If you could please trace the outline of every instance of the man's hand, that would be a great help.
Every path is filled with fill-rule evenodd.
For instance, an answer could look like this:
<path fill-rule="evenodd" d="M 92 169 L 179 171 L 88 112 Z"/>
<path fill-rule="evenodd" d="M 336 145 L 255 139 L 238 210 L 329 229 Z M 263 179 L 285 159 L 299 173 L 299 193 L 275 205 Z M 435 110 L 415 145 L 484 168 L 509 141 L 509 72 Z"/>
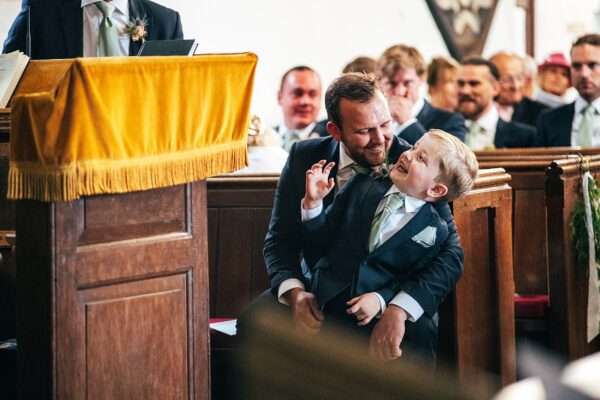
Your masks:
<path fill-rule="evenodd" d="M 373 291 L 353 298 L 346 303 L 350 307 L 345 311 L 349 314 L 354 315 L 358 322 L 357 325 L 362 326 L 369 324 L 372 319 L 381 311 L 381 306 L 378 297 Z"/>
<path fill-rule="evenodd" d="M 299 288 L 294 288 L 284 294 L 286 301 L 290 305 L 296 329 L 303 333 L 310 334 L 315 334 L 319 332 L 324 317 L 318 306 L 315 296 L 311 293 Z"/>
<path fill-rule="evenodd" d="M 402 351 L 400 347 L 405 333 L 405 322 L 408 317 L 407 313 L 401 308 L 394 305 L 390 305 L 383 314 L 382 318 L 376 324 L 370 337 L 369 350 L 369 354 L 381 360 L 388 361 L 398 358 L 402 355 Z"/>
<path fill-rule="evenodd" d="M 305 195 L 303 201 L 303 207 L 306 209 L 314 208 L 319 206 L 324 198 L 328 195 L 335 185 L 334 179 L 329 177 L 331 170 L 335 164 L 333 161 L 326 164 L 326 160 L 322 160 L 317 163 L 313 164 L 310 169 L 306 171 L 306 182 Z"/>
<path fill-rule="evenodd" d="M 408 97 L 396 96 L 389 96 L 387 99 L 391 115 L 394 120 L 400 125 L 412 118 L 412 109 L 414 104 Z"/>

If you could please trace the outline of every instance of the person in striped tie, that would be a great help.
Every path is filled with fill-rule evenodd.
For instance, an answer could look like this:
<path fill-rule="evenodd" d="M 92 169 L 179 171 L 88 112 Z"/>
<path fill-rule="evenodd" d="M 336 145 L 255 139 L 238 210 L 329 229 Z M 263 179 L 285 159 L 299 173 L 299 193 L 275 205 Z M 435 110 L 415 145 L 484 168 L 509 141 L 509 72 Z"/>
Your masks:
<path fill-rule="evenodd" d="M 327 211 L 323 213 L 322 200 L 335 187 L 335 180 L 329 176 L 335 163 L 322 160 L 312 166 L 306 173 L 306 191 L 300 205 L 307 251 L 323 255 L 315 265 L 311 291 L 315 296 L 324 316 L 323 330 L 329 326 L 354 328 L 359 333 L 370 337 L 379 316 L 389 307 L 400 307 L 405 313 L 405 332 L 400 351 L 408 359 L 416 358 L 433 367 L 435 363 L 435 349 L 437 341 L 437 309 L 427 303 L 429 284 L 423 284 L 418 278 L 427 276 L 431 262 L 437 255 L 448 234 L 447 222 L 438 215 L 433 203 L 443 200 L 452 201 L 470 189 L 477 175 L 478 164 L 474 153 L 459 139 L 441 130 L 430 130 L 409 150 L 403 153 L 395 164 L 375 174 L 356 174 L 337 195 Z M 382 351 L 372 344 L 371 351 Z M 373 354 L 382 358 L 389 358 L 384 354 Z"/>

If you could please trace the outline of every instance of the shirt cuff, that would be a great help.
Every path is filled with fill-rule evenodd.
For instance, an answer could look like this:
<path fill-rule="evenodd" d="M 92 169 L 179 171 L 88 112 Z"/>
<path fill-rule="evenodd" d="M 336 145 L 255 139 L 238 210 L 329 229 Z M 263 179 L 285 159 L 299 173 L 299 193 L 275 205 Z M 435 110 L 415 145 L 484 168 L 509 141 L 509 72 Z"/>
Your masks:
<path fill-rule="evenodd" d="M 386 309 L 386 304 L 384 299 L 379 293 L 375 292 L 374 293 L 377 297 L 379 301 L 380 306 L 380 310 L 378 314 L 376 314 L 376 318 L 380 318 L 382 316 Z"/>
<path fill-rule="evenodd" d="M 402 124 L 397 126 L 397 131 L 396 129 L 395 135 L 397 135 L 410 126 L 419 121 L 414 117 L 409 119 Z"/>
<path fill-rule="evenodd" d="M 299 280 L 295 278 L 291 278 L 283 281 L 280 285 L 278 291 L 278 302 L 285 305 L 289 305 L 283 296 L 287 292 L 295 288 L 299 288 L 303 290 L 305 289 L 304 284 Z"/>
<path fill-rule="evenodd" d="M 323 208 L 322 203 L 318 206 L 314 208 L 306 209 L 302 206 L 304 202 L 302 198 L 300 207 L 301 209 L 301 221 L 304 222 L 312 219 L 318 217 L 321 213 Z"/>
<path fill-rule="evenodd" d="M 416 300 L 407 293 L 401 290 L 389 303 L 391 305 L 395 305 L 402 308 L 407 312 L 408 316 L 408 320 L 412 322 L 416 322 L 420 318 L 424 312 L 423 308 L 420 305 Z"/>

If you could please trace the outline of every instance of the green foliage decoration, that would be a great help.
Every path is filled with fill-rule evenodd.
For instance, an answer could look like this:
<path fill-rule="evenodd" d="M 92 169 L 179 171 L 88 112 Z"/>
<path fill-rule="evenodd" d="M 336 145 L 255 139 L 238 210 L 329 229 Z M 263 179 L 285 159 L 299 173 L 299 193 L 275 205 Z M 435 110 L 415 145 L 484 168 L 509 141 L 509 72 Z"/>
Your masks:
<path fill-rule="evenodd" d="M 572 215 L 571 224 L 571 236 L 575 246 L 577 260 L 578 264 L 588 266 L 588 241 L 587 230 L 585 222 L 585 207 L 583 197 L 576 204 Z M 589 182 L 589 192 L 591 205 L 592 223 L 595 239 L 595 250 L 596 262 L 600 263 L 600 190 L 594 179 Z"/>

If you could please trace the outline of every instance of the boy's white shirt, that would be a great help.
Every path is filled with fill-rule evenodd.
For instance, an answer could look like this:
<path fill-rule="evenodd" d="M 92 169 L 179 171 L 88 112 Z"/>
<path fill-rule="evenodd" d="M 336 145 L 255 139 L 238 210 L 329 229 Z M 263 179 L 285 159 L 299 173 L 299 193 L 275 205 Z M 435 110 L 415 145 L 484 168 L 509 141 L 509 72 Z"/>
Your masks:
<path fill-rule="evenodd" d="M 426 202 L 422 200 L 407 196 L 405 200 L 405 206 L 398 210 L 392 217 L 400 221 L 398 224 L 387 224 L 393 226 L 383 236 L 382 244 L 396 233 L 414 217 L 418 211 Z M 395 305 L 403 309 L 407 312 L 409 321 L 415 322 L 421 317 L 424 311 L 420 304 L 411 296 L 407 292 L 401 291 L 388 303 L 391 305 Z M 278 302 L 288 305 L 283 295 L 290 290 L 297 288 L 305 290 L 304 284 L 299 280 L 295 278 L 290 278 L 281 283 L 278 290 Z M 338 174 L 342 169 L 355 163 L 345 150 L 341 141 L 339 149 L 340 152 L 338 170 Z M 305 211 L 300 203 L 302 222 L 320 215 L 323 206 Z M 382 296 L 375 292 L 378 297 L 380 305 L 380 316 L 384 312 L 387 306 Z M 383 197 L 391 193 L 399 191 L 393 184 Z M 338 188 L 344 185 L 349 178 L 342 183 L 338 181 Z M 305 212 L 309 212 L 309 216 L 305 216 Z M 353 171 L 350 177 L 355 173 Z"/>

